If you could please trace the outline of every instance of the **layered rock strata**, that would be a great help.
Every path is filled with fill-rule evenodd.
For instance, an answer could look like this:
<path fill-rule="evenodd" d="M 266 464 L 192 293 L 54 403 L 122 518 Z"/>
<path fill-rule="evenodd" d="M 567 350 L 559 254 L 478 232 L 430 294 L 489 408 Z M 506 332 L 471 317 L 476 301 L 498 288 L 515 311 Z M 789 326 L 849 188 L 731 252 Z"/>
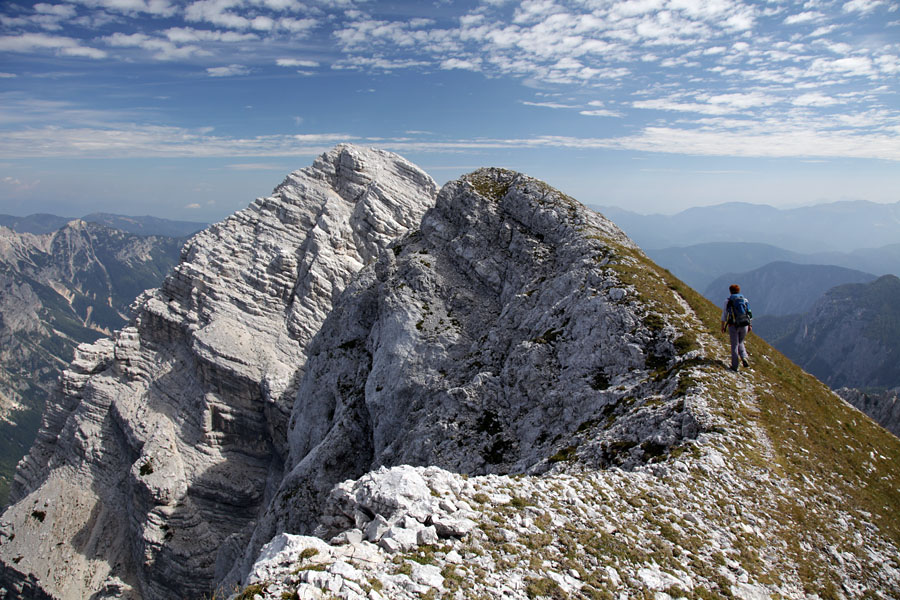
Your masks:
<path fill-rule="evenodd" d="M 259 513 L 280 481 L 283 462 L 288 453 L 286 430 L 298 382 L 304 373 L 308 345 L 348 280 L 392 241 L 418 225 L 424 211 L 433 204 L 437 187 L 429 176 L 405 160 L 385 152 L 342 146 L 318 158 L 311 167 L 292 173 L 272 194 L 196 236 L 182 251 L 182 261 L 159 289 L 148 292 L 138 301 L 137 320 L 110 339 L 79 348 L 75 361 L 62 375 L 60 392 L 45 414 L 38 441 L 18 469 L 12 495 L 16 504 L 4 513 L 0 556 L 9 567 L 36 575 L 45 591 L 59 598 L 98 596 L 157 598 L 199 597 L 207 593 L 240 553 Z"/>
<path fill-rule="evenodd" d="M 158 286 L 176 264 L 185 238 L 134 235 L 93 223 L 73 220 L 52 233 L 38 235 L 16 232 L 0 226 L 0 505 L 5 505 L 16 464 L 28 450 L 36 435 L 45 403 L 55 386 L 60 370 L 72 360 L 74 349 L 79 343 L 92 342 L 127 324 L 130 304 L 146 289 Z"/>
<path fill-rule="evenodd" d="M 430 465 L 470 474 L 500 472 L 537 473 L 547 469 L 553 458 L 573 456 L 576 439 L 584 439 L 583 458 L 598 467 L 639 465 L 694 437 L 712 424 L 702 398 L 689 402 L 674 392 L 699 351 L 685 331 L 697 324 L 696 317 L 677 302 L 677 294 L 667 288 L 658 299 L 642 298 L 623 279 L 641 269 L 638 258 L 644 256 L 613 223 L 543 183 L 523 175 L 499 169 L 483 169 L 444 186 L 420 227 L 359 273 L 310 345 L 307 375 L 299 387 L 291 421 L 289 470 L 253 537 L 240 570 L 245 574 L 259 547 L 278 531 L 311 533 L 326 495 L 335 483 L 382 465 Z"/>

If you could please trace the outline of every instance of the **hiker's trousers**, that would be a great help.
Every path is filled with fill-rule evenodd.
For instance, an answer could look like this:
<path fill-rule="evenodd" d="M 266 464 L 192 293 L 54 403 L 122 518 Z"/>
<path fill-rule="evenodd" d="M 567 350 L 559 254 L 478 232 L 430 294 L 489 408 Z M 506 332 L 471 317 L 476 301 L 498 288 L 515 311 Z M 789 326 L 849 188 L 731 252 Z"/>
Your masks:
<path fill-rule="evenodd" d="M 744 326 L 738 327 L 734 325 L 728 325 L 730 339 L 731 351 L 731 369 L 737 369 L 740 362 L 740 358 L 747 358 L 748 356 L 744 342 L 750 326 Z"/>

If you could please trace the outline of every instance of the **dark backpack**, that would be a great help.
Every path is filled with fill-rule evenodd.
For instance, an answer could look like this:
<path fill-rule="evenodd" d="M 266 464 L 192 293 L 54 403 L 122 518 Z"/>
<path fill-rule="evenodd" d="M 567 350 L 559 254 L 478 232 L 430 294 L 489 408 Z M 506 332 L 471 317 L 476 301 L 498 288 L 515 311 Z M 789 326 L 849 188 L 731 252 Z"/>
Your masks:
<path fill-rule="evenodd" d="M 733 324 L 738 327 L 750 325 L 752 316 L 752 312 L 749 307 L 749 303 L 746 298 L 739 294 L 732 294 L 728 300 L 728 322 Z"/>

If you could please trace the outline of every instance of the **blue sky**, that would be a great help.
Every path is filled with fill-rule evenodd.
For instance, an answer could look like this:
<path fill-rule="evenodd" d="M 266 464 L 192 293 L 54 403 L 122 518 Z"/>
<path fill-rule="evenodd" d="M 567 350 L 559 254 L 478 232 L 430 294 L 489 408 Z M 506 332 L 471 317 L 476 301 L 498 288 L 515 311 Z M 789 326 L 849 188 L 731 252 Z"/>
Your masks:
<path fill-rule="evenodd" d="M 78 217 L 94 210 L 214 222 L 268 193 L 289 171 L 308 165 L 316 154 L 344 141 L 394 150 L 423 167 L 440 183 L 480 166 L 505 166 L 539 177 L 591 206 L 615 205 L 639 212 L 675 212 L 693 206 L 740 200 L 786 207 L 842 200 L 900 202 L 900 5 L 896 0 L 727 1 L 723 0 L 529 0 L 521 3 L 502 0 L 380 2 L 373 0 L 48 0 L 41 3 L 5 1 L 0 6 L 0 212 L 22 215 L 41 211 Z"/>

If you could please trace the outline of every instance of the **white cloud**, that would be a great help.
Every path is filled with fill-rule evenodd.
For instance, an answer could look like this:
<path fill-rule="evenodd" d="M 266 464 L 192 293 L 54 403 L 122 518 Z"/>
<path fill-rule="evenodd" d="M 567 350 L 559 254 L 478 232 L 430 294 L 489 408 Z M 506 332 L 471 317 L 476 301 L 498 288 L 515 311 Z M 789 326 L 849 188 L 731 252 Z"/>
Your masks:
<path fill-rule="evenodd" d="M 636 108 L 654 110 L 682 112 L 689 112 L 705 114 L 725 114 L 733 112 L 729 107 L 709 104 L 700 103 L 682 102 L 670 99 L 652 99 L 632 102 L 632 106 Z"/>
<path fill-rule="evenodd" d="M 895 75 L 900 73 L 900 57 L 893 55 L 883 55 L 878 57 L 875 61 L 881 71 L 890 75 Z"/>
<path fill-rule="evenodd" d="M 619 19 L 625 17 L 629 17 L 641 15 L 653 12 L 662 9 L 665 3 L 664 0 L 627 0 L 625 1 L 616 3 L 612 8 L 611 15 L 615 18 Z"/>
<path fill-rule="evenodd" d="M 107 53 L 98 49 L 82 45 L 79 41 L 69 37 L 55 36 L 39 33 L 26 33 L 18 35 L 0 37 L 0 51 L 27 53 L 43 50 L 52 50 L 62 55 L 98 59 L 105 58 Z"/>
<path fill-rule="evenodd" d="M 249 27 L 250 23 L 249 19 L 228 10 L 237 7 L 241 4 L 240 0 L 198 0 L 188 5 L 185 9 L 185 19 L 191 22 L 207 22 L 211 24 L 234 29 L 245 29 Z"/>
<path fill-rule="evenodd" d="M 739 136 L 723 136 L 715 133 L 659 128 L 648 128 L 643 137 L 632 140 L 635 147 L 658 148 L 662 151 L 671 152 L 680 147 L 682 152 L 690 154 L 759 157 L 834 157 L 877 158 L 900 161 L 900 150 L 894 137 L 882 135 L 858 135 L 841 132 L 823 132 L 804 130 L 751 134 Z"/>
<path fill-rule="evenodd" d="M 837 25 L 829 25 L 825 26 L 819 27 L 813 31 L 810 35 L 810 37 L 819 37 L 827 35 L 831 33 L 837 29 Z"/>
<path fill-rule="evenodd" d="M 744 11 L 730 15 L 724 22 L 725 28 L 735 31 L 747 31 L 752 29 L 755 24 L 755 14 L 750 10 L 744 10 Z"/>
<path fill-rule="evenodd" d="M 731 121 L 732 127 L 725 127 L 723 122 L 710 121 L 702 128 L 662 126 L 645 128 L 635 135 L 609 138 L 561 136 L 540 136 L 527 138 L 434 140 L 430 139 L 382 138 L 377 141 L 380 146 L 400 152 L 416 151 L 423 152 L 550 147 L 580 149 L 605 148 L 707 156 L 822 158 L 827 157 L 873 158 L 900 162 L 900 148 L 895 133 L 860 133 L 854 130 L 833 130 L 797 127 L 784 122 Z M 37 128 L 18 131 L 0 131 L 0 158 L 56 157 L 243 157 L 306 156 L 323 152 L 339 142 L 371 143 L 377 140 L 340 133 L 264 136 L 249 138 L 212 137 L 209 130 L 189 130 L 171 127 L 122 125 L 114 128 L 94 129 Z M 870 115 L 865 122 L 884 120 L 882 116 Z"/>
<path fill-rule="evenodd" d="M 208 157 L 261 157 L 311 155 L 326 151 L 336 143 L 344 141 L 365 142 L 365 138 L 339 133 L 261 136 L 246 138 L 213 136 L 209 128 L 192 129 L 124 123 L 112 124 L 102 127 L 37 127 L 16 131 L 0 130 L 0 158 L 59 157 L 85 158 Z"/>
<path fill-rule="evenodd" d="M 709 96 L 703 95 L 701 98 L 712 104 L 717 105 L 726 106 L 736 110 L 740 110 L 750 108 L 764 106 L 769 106 L 777 103 L 779 99 L 773 96 L 757 92 L 751 93 L 736 93 L 715 95 Z"/>
<path fill-rule="evenodd" d="M 249 27 L 255 30 L 262 31 L 270 31 L 276 27 L 276 21 L 270 17 L 266 16 L 258 16 L 249 21 Z"/>
<path fill-rule="evenodd" d="M 37 188 L 41 181 L 39 180 L 24 181 L 16 177 L 6 176 L 0 179 L 0 184 L 7 188 L 4 192 L 14 194 L 20 194 Z"/>
<path fill-rule="evenodd" d="M 817 92 L 802 94 L 794 99 L 792 102 L 795 106 L 808 106 L 821 107 L 830 106 L 841 103 L 840 101 L 834 98 Z"/>
<path fill-rule="evenodd" d="M 301 34 L 308 33 L 319 24 L 319 20 L 311 18 L 298 19 L 288 18 L 283 18 L 278 20 L 277 24 L 278 28 L 284 30 L 297 34 Z"/>
<path fill-rule="evenodd" d="M 428 19 L 394 14 L 378 3 L 314 0 L 200 0 L 178 3 L 167 0 L 84 0 L 59 5 L 46 0 L 25 16 L 45 19 L 44 24 L 0 16 L 8 36 L 0 38 L 0 50 L 105 58 L 107 53 L 92 47 L 100 39 L 117 50 L 108 54 L 136 63 L 149 58 L 196 62 L 199 57 L 214 56 L 214 61 L 196 66 L 219 78 L 284 67 L 309 76 L 322 76 L 320 61 L 338 69 L 374 72 L 414 69 L 424 77 L 442 77 L 438 70 L 466 70 L 519 81 L 530 87 L 559 93 L 523 105 L 577 111 L 584 116 L 633 118 L 629 129 L 652 123 L 643 136 L 597 140 L 546 138 L 527 140 L 526 147 L 563 143 L 575 148 L 594 143 L 610 148 L 662 139 L 664 130 L 695 141 L 697 132 L 712 134 L 736 130 L 773 139 L 782 131 L 818 132 L 851 125 L 840 118 L 846 114 L 867 114 L 871 128 L 886 132 L 897 126 L 898 114 L 874 112 L 896 88 L 900 46 L 873 42 L 854 29 L 856 17 L 891 5 L 871 0 L 790 3 L 785 1 L 717 0 L 562 0 L 484 1 L 467 13 Z M 76 28 L 65 31 L 73 37 L 31 33 L 50 26 L 64 12 L 85 25 L 114 17 L 116 33 L 103 38 L 75 38 Z M 298 139 L 232 140 L 202 135 L 212 148 L 245 144 L 253 152 L 286 151 Z M 781 122 L 780 129 L 754 130 L 754 122 Z M 590 97 L 609 97 L 611 107 L 583 100 Z M 133 18 L 139 13 L 170 16 L 165 19 Z M 460 140 L 452 144 L 480 148 L 474 140 Z M 388 141 L 396 147 L 412 142 L 397 137 Z M 501 148 L 513 140 L 483 141 Z M 303 144 L 324 144 L 328 140 L 303 140 Z"/>
<path fill-rule="evenodd" d="M 206 70 L 210 77 L 224 77 L 241 76 L 249 74 L 250 70 L 245 66 L 236 64 L 232 64 L 227 66 L 206 68 Z"/>
<path fill-rule="evenodd" d="M 314 68 L 320 66 L 317 61 L 299 59 L 281 58 L 276 60 L 277 66 L 294 68 L 298 67 L 309 68 Z"/>
<path fill-rule="evenodd" d="M 605 109 L 593 109 L 589 110 L 583 110 L 578 113 L 586 116 L 613 117 L 621 117 L 624 115 L 616 111 Z"/>
<path fill-rule="evenodd" d="M 47 15 L 51 15 L 59 18 L 66 19 L 74 17 L 77 13 L 73 6 L 66 4 L 56 4 L 38 3 L 32 7 L 35 12 Z"/>
<path fill-rule="evenodd" d="M 152 53 L 154 58 L 158 60 L 174 60 L 185 59 L 195 55 L 206 55 L 210 53 L 196 45 L 189 45 L 179 46 L 166 39 L 148 36 L 142 33 L 126 34 L 119 32 L 102 39 L 109 45 L 115 47 L 130 47 L 139 48 Z"/>
<path fill-rule="evenodd" d="M 178 10 L 167 0 L 70 0 L 91 8 L 98 8 L 128 15 L 142 13 L 160 16 L 173 16 Z"/>
<path fill-rule="evenodd" d="M 18 77 L 18 75 L 13 73 L 1 72 L 0 73 L 0 79 L 5 79 L 14 78 Z"/>
<path fill-rule="evenodd" d="M 304 143 L 313 143 L 317 144 L 338 143 L 354 139 L 359 139 L 344 133 L 321 133 L 319 134 L 298 134 L 291 136 L 291 139 Z"/>
<path fill-rule="evenodd" d="M 163 33 L 167 39 L 174 43 L 180 44 L 202 42 L 225 42 L 229 43 L 238 42 L 244 42 L 258 40 L 259 36 L 252 33 L 240 33 L 232 31 L 204 30 L 184 27 L 166 29 Z"/>
<path fill-rule="evenodd" d="M 401 69 L 405 69 L 429 65 L 429 62 L 411 59 L 391 59 L 375 56 L 377 57 L 354 56 L 338 62 L 332 65 L 332 68 L 340 70 L 361 70 L 367 68 L 389 71 Z"/>
<path fill-rule="evenodd" d="M 440 64 L 440 68 L 446 70 L 451 70 L 455 69 L 475 71 L 481 70 L 481 64 L 479 60 L 468 60 L 453 58 L 444 60 Z"/>
<path fill-rule="evenodd" d="M 576 105 L 572 105 L 553 102 L 542 102 L 520 101 L 523 105 L 556 109 L 572 109 L 579 107 Z"/>
<path fill-rule="evenodd" d="M 301 12 L 308 9 L 305 5 L 296 0 L 255 0 L 254 3 L 260 5 L 277 12 Z"/>
<path fill-rule="evenodd" d="M 831 73 L 853 76 L 862 76 L 866 77 L 875 75 L 876 71 L 873 66 L 872 61 L 868 56 L 856 56 L 832 60 L 824 58 L 815 58 L 809 68 L 808 74 L 813 77 L 817 77 L 823 75 Z"/>
<path fill-rule="evenodd" d="M 189 209 L 193 210 L 202 208 L 201 204 L 197 203 L 190 203 L 184 206 L 185 209 Z"/>
<path fill-rule="evenodd" d="M 787 25 L 814 22 L 823 20 L 824 16 L 822 13 L 814 11 L 808 11 L 790 15 L 782 21 Z"/>
<path fill-rule="evenodd" d="M 836 54 L 844 55 L 848 55 L 852 53 L 853 49 L 851 45 L 845 43 L 826 41 L 823 44 L 828 50 Z"/>
<path fill-rule="evenodd" d="M 290 168 L 283 165 L 268 163 L 238 163 L 226 165 L 226 168 L 230 170 L 243 171 L 276 171 L 283 172 L 289 170 Z"/>
<path fill-rule="evenodd" d="M 884 0 L 851 0 L 843 5 L 843 11 L 848 12 L 854 12 L 867 13 L 886 3 Z"/>
<path fill-rule="evenodd" d="M 66 4 L 57 4 L 39 3 L 32 6 L 33 14 L 21 14 L 15 17 L 0 14 L 0 21 L 7 29 L 37 27 L 49 31 L 57 31 L 62 29 L 62 23 L 75 17 L 77 12 L 73 6 Z"/>

